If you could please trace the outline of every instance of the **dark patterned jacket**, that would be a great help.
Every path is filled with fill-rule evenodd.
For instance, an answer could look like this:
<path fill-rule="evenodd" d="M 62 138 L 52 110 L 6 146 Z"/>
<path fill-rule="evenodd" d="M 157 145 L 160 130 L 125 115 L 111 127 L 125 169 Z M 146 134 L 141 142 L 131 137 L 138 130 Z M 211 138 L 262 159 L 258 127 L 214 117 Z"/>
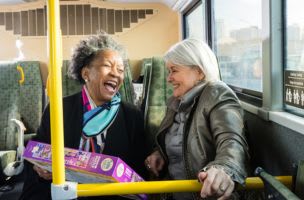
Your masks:
<path fill-rule="evenodd" d="M 103 153 L 106 154 L 119 157 L 137 172 L 145 178 L 147 177 L 144 164 L 144 160 L 147 156 L 147 152 L 145 144 L 144 125 L 142 114 L 135 106 L 122 102 L 116 119 L 108 130 L 104 149 Z M 64 142 L 65 147 L 78 149 L 82 131 L 83 109 L 81 92 L 74 95 L 63 98 Z M 20 199 L 25 200 L 32 200 L 51 199 L 50 188 L 51 182 L 40 178 L 37 173 L 33 169 L 33 165 L 27 162 L 26 161 L 25 174 L 25 180 L 23 190 Z M 50 143 L 50 118 L 49 107 L 48 105 L 44 112 L 40 126 L 38 130 L 38 136 L 35 141 L 42 141 L 40 142 Z M 122 197 L 92 197 L 86 199 L 107 199 L 111 200 L 120 199 L 126 199 Z M 82 200 L 86 198 L 78 198 Z"/>

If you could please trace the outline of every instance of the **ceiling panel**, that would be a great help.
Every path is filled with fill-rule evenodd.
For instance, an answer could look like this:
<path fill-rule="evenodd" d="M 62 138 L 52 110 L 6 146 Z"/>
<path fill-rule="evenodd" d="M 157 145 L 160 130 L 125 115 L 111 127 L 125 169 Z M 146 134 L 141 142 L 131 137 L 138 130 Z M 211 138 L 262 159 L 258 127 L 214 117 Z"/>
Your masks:
<path fill-rule="evenodd" d="M 100 0 L 103 1 L 114 2 L 131 3 L 155 3 L 155 2 L 159 3 L 163 3 L 169 6 L 172 6 L 177 0 Z M 43 1 L 41 0 L 0 0 L 0 4 L 13 4 L 24 3 L 34 1 Z"/>
<path fill-rule="evenodd" d="M 37 0 L 0 0 L 0 5 L 10 5 L 24 3 L 34 1 L 39 1 Z M 38 0 L 40 1 L 42 0 Z"/>
<path fill-rule="evenodd" d="M 102 1 L 112 2 L 127 3 L 162 3 L 175 10 L 179 10 L 175 8 L 177 7 L 175 6 L 183 5 L 188 3 L 192 1 L 190 0 L 99 0 Z M 47 1 L 45 0 L 0 0 L 0 5 L 10 5 L 23 3 L 35 1 Z M 61 0 L 63 1 L 65 0 Z"/>

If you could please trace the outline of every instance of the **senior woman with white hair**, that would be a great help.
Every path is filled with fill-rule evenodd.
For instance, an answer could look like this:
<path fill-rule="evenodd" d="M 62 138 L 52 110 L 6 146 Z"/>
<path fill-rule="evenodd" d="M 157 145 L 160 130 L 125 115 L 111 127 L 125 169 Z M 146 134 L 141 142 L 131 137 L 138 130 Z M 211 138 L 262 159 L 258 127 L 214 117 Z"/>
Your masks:
<path fill-rule="evenodd" d="M 218 63 L 214 54 L 207 44 L 197 39 L 187 39 L 178 43 L 171 47 L 164 57 L 169 74 L 166 80 L 173 85 L 173 95 L 168 101 L 166 115 L 161 124 L 158 132 L 156 136 L 156 142 L 154 151 L 147 157 L 145 161 L 147 168 L 157 176 L 161 174 L 165 174 L 172 179 L 178 180 L 183 179 L 193 179 L 197 178 L 203 185 L 200 194 L 196 193 L 175 193 L 168 199 L 180 200 L 208 198 L 224 200 L 230 198 L 237 182 L 243 184 L 246 177 L 246 165 L 249 158 L 248 147 L 243 131 L 243 112 L 238 99 L 234 92 L 223 82 L 220 80 Z"/>

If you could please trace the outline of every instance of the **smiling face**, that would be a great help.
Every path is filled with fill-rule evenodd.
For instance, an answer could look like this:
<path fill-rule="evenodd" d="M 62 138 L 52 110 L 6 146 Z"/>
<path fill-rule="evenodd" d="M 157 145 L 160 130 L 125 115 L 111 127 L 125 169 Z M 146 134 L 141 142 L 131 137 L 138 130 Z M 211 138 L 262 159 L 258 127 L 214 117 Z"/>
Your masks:
<path fill-rule="evenodd" d="M 118 52 L 111 50 L 103 50 L 97 54 L 90 64 L 82 69 L 81 73 L 84 80 L 86 80 L 86 86 L 91 97 L 96 105 L 101 105 L 107 102 L 111 101 L 112 98 L 118 91 L 123 82 L 124 76 L 124 66 L 122 57 L 120 56 Z"/>
<path fill-rule="evenodd" d="M 193 66 L 193 67 L 177 65 L 172 63 L 173 62 L 167 62 L 166 65 L 167 68 L 169 73 L 167 79 L 167 81 L 173 85 L 173 96 L 177 98 L 181 98 L 184 95 L 191 89 L 201 80 L 203 80 L 204 76 L 203 72 L 201 71 L 199 67 L 197 67 Z"/>

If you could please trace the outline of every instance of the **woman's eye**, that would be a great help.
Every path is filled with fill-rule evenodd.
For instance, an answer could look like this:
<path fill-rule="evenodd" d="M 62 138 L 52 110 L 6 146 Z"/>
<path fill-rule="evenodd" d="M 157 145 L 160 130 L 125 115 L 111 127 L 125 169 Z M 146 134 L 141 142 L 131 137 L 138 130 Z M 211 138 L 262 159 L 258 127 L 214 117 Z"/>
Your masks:
<path fill-rule="evenodd" d="M 122 68 L 117 68 L 117 72 L 120 74 L 124 74 L 124 69 Z"/>

